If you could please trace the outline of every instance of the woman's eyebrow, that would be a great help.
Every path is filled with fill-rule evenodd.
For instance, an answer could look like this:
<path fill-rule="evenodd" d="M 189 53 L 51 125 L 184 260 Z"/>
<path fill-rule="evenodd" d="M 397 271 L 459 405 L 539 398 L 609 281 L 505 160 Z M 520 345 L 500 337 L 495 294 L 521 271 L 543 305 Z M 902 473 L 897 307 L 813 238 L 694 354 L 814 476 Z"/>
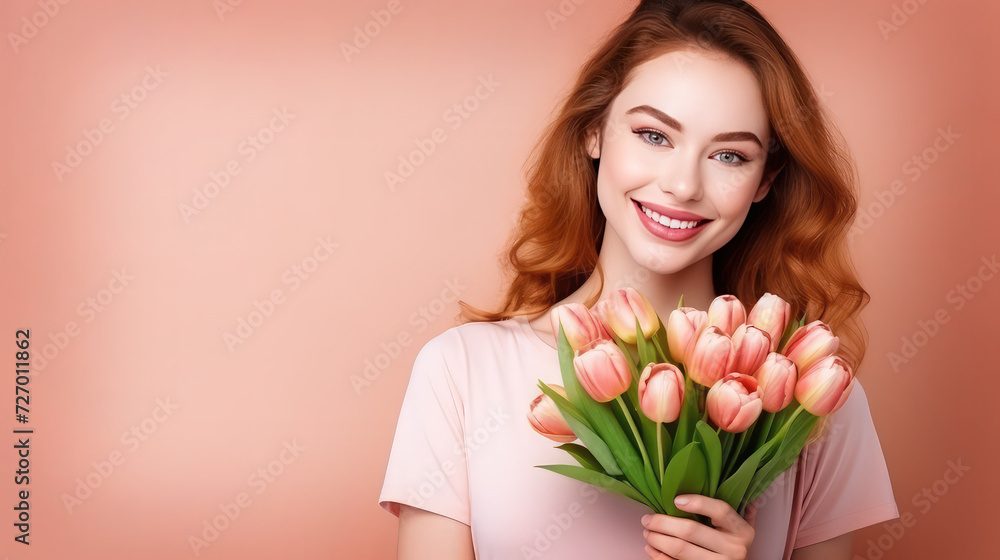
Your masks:
<path fill-rule="evenodd" d="M 660 110 L 648 105 L 640 105 L 626 111 L 626 114 L 639 113 L 644 113 L 653 117 L 679 132 L 683 132 L 683 127 L 677 120 Z M 712 140 L 713 142 L 736 141 L 741 141 L 745 140 L 754 142 L 760 147 L 762 147 L 762 143 L 758 137 L 751 132 L 743 131 L 737 132 L 727 132 L 716 135 Z"/>

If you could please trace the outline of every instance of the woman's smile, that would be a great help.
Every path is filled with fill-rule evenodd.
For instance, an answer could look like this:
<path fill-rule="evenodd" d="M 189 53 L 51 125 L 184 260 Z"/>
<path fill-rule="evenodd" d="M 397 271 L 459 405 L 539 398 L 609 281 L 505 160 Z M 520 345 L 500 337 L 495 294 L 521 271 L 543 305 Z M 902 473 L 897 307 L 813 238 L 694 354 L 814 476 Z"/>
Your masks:
<path fill-rule="evenodd" d="M 653 235 L 669 241 L 685 241 L 697 235 L 703 230 L 705 225 L 711 221 L 690 213 L 659 207 L 664 213 L 660 213 L 652 210 L 641 203 L 633 200 L 638 211 L 640 221 Z"/>

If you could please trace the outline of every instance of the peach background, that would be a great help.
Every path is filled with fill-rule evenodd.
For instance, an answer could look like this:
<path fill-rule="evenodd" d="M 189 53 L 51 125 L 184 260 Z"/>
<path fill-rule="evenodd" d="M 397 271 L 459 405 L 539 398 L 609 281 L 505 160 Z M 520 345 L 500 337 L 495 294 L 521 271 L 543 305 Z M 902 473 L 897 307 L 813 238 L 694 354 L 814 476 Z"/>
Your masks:
<path fill-rule="evenodd" d="M 401 2 L 402 10 L 350 61 L 340 48 L 388 2 L 242 1 L 220 18 L 211 0 L 161 2 L 19 0 L 0 3 L 2 140 L 0 250 L 5 371 L 12 372 L 14 330 L 30 327 L 33 354 L 52 357 L 31 378 L 31 547 L 13 543 L 14 375 L 0 376 L 0 432 L 0 558 L 194 558 L 189 539 L 243 491 L 251 502 L 199 555 L 206 558 L 390 558 L 394 555 L 396 520 L 376 505 L 397 414 L 414 355 L 424 342 L 454 324 L 457 304 L 442 302 L 442 290 L 457 279 L 460 298 L 483 307 L 495 302 L 502 282 L 495 263 L 521 198 L 523 163 L 546 119 L 590 49 L 634 4 L 563 1 L 566 19 L 551 26 L 545 12 L 560 9 L 557 0 L 475 3 L 452 0 Z M 857 264 L 874 301 L 865 314 L 872 338 L 862 375 L 902 512 L 910 512 L 919 530 L 873 526 L 857 538 L 856 554 L 883 558 L 988 557 L 995 549 L 987 540 L 997 523 L 996 406 L 986 377 L 997 372 L 981 351 L 995 345 L 1000 280 L 988 280 L 961 310 L 947 295 L 1000 249 L 994 129 L 998 123 L 996 2 L 848 0 L 837 3 L 761 0 L 757 4 L 785 36 L 826 98 L 858 161 L 863 205 L 879 215 L 855 238 Z M 383 175 L 438 126 L 447 137 L 405 183 L 391 191 Z M 939 310 L 949 318 L 906 365 L 893 369 L 887 357 Z M 179 211 L 233 158 L 243 170 L 188 222 Z M 76 168 L 59 179 L 52 166 L 106 117 L 113 126 Z M 275 289 L 285 298 L 232 353 L 224 340 Z M 933 144 L 940 126 L 960 136 L 915 182 L 903 164 Z M 491 75 L 498 86 L 456 130 L 444 114 Z M 45 3 L 60 7 L 16 53 L 9 41 Z M 404 342 L 371 383 L 356 390 L 351 381 L 401 337 Z M 877 27 L 896 7 L 918 10 L 886 40 Z M 240 151 L 241 141 L 256 134 L 271 142 L 250 162 Z M 63 502 L 88 477 L 100 485 L 70 511 Z M 294 116 L 283 130 L 267 131 L 273 110 L 284 108 Z M 970 468 L 953 486 L 942 482 L 950 460 Z M 924 488 L 947 491 L 926 510 L 913 501 Z M 138 91 L 149 65 L 166 73 L 153 89 Z M 311 260 L 319 237 L 339 245 L 323 261 Z M 120 269 L 135 278 L 115 295 L 106 288 Z M 879 211 L 877 205 L 897 178 L 907 189 Z M 311 271 L 296 288 L 282 279 L 297 264 Z M 115 100 L 134 91 L 143 100 L 126 114 Z M 133 426 L 147 437 L 135 448 L 121 439 Z M 105 479 L 98 471 L 116 451 L 122 460 Z M 101 312 L 77 312 L 98 296 L 104 298 Z M 168 416 L 157 410 L 157 398 L 177 406 Z M 58 336 L 72 320 L 75 336 Z"/>

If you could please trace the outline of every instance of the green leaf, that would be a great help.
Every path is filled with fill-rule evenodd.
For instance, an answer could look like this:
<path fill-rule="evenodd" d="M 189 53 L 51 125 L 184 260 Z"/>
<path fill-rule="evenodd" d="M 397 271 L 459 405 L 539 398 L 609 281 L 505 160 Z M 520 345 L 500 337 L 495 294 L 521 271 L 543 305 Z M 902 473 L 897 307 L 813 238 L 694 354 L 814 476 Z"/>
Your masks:
<path fill-rule="evenodd" d="M 590 451 L 603 468 L 603 471 L 611 475 L 619 475 L 623 473 L 608 445 L 592 430 L 587 422 L 581 419 L 582 415 L 576 408 L 558 393 L 549 387 L 543 382 L 539 381 L 539 385 L 544 393 L 551 397 L 574 433 L 578 438 Z"/>
<path fill-rule="evenodd" d="M 722 465 L 722 450 L 720 441 L 718 435 L 706 422 L 699 420 L 696 425 L 695 441 L 703 444 L 707 462 L 708 484 L 709 483 L 707 497 L 714 497 L 719 485 Z"/>
<path fill-rule="evenodd" d="M 746 430 L 738 434 L 732 434 L 736 441 L 724 459 L 724 463 L 722 476 L 727 477 L 748 453 L 745 453 L 747 442 L 753 441 L 753 432 L 757 425 L 759 419 Z"/>
<path fill-rule="evenodd" d="M 644 470 L 646 478 L 646 482 L 652 492 L 652 500 L 657 511 L 663 511 L 663 506 L 661 502 L 660 487 L 660 481 L 654 473 L 654 467 L 648 462 L 644 462 Z"/>
<path fill-rule="evenodd" d="M 677 362 L 669 353 L 666 330 L 665 326 L 657 315 L 659 326 L 652 339 L 663 361 L 677 365 Z"/>
<path fill-rule="evenodd" d="M 637 346 L 640 359 L 637 369 L 641 372 L 648 364 L 657 362 L 653 347 L 645 337 L 638 319 L 636 317 Z"/>
<path fill-rule="evenodd" d="M 776 445 L 777 439 L 768 442 L 748 457 L 732 476 L 721 483 L 715 497 L 728 503 L 734 509 L 739 510 L 741 502 L 762 458 Z"/>
<path fill-rule="evenodd" d="M 652 492 L 646 482 L 642 458 L 630 438 L 626 434 L 609 404 L 595 401 L 584 389 L 577 378 L 573 363 L 574 352 L 566 337 L 564 329 L 560 321 L 558 337 L 558 351 L 560 366 L 564 387 L 570 400 L 585 417 L 593 430 L 608 447 L 621 470 L 630 483 L 652 503 Z M 588 445 L 598 458 L 596 450 Z"/>
<path fill-rule="evenodd" d="M 588 449 L 581 445 L 573 443 L 565 443 L 555 447 L 566 451 L 583 467 L 596 472 L 605 473 L 600 463 Z"/>
<path fill-rule="evenodd" d="M 803 410 L 800 414 L 792 418 L 790 428 L 783 438 L 773 458 L 757 471 L 748 487 L 748 492 L 741 505 L 744 506 L 755 499 L 783 472 L 792 466 L 802 449 L 812 429 L 819 417 L 811 414 Z"/>
<path fill-rule="evenodd" d="M 696 514 L 678 509 L 674 504 L 674 498 L 680 494 L 704 494 L 708 486 L 707 476 L 708 466 L 703 449 L 703 445 L 699 442 L 692 442 L 683 448 L 674 456 L 666 467 L 661 490 L 661 498 L 664 509 L 668 515 L 693 519 L 697 518 Z"/>
<path fill-rule="evenodd" d="M 666 466 L 672 458 L 672 438 L 667 424 L 661 424 L 659 427 L 663 441 L 662 440 L 663 465 Z"/>
<path fill-rule="evenodd" d="M 658 510 L 651 504 L 647 498 L 630 485 L 604 474 L 573 465 L 539 465 L 538 467 L 596 486 L 609 490 L 644 504 L 656 511 Z"/>

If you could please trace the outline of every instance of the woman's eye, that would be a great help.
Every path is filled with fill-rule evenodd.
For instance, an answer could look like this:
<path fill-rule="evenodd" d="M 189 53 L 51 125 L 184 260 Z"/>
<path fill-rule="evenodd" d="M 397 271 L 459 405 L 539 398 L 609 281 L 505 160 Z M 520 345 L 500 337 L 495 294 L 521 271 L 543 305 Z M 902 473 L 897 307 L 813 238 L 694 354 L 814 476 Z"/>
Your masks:
<path fill-rule="evenodd" d="M 640 130 L 636 132 L 645 142 L 655 146 L 661 146 L 666 145 L 666 138 L 663 134 L 653 130 Z"/>
<path fill-rule="evenodd" d="M 719 160 L 723 163 L 730 165 L 736 166 L 741 165 L 749 160 L 741 155 L 735 152 L 723 152 L 718 154 Z"/>

